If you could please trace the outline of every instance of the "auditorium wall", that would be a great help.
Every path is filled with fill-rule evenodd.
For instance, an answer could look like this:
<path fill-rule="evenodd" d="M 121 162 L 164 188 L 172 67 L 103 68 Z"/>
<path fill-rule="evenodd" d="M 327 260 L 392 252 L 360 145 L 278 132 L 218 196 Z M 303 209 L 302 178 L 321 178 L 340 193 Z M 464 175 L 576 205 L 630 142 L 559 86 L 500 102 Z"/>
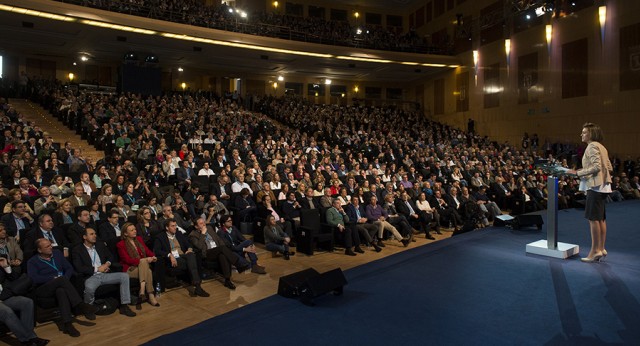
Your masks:
<path fill-rule="evenodd" d="M 465 66 L 417 84 L 415 88 L 423 88 L 424 92 L 426 115 L 459 128 L 465 128 L 469 118 L 474 119 L 477 131 L 501 142 L 508 141 L 519 145 L 524 132 L 539 134 L 541 146 L 547 139 L 551 142 L 578 142 L 582 123 L 589 121 L 601 124 L 606 136 L 605 142 L 611 153 L 623 157 L 640 155 L 640 138 L 637 134 L 640 123 L 640 62 L 640 1 L 607 1 L 607 19 L 603 36 L 598 21 L 598 6 L 592 6 L 564 18 L 548 19 L 542 24 L 511 35 L 511 51 L 508 65 L 504 40 L 498 40 L 481 46 L 476 44 L 472 47 L 479 51 L 478 68 L 474 68 L 472 51 L 461 52 L 458 56 Z M 443 81 L 445 90 L 443 109 L 438 109 L 439 98 L 438 87 Z M 552 23 L 551 45 L 547 45 L 545 23 Z M 463 88 L 458 77 L 464 73 L 468 73 L 468 91 Z M 463 98 L 468 98 L 469 110 L 461 110 L 459 104 Z"/>

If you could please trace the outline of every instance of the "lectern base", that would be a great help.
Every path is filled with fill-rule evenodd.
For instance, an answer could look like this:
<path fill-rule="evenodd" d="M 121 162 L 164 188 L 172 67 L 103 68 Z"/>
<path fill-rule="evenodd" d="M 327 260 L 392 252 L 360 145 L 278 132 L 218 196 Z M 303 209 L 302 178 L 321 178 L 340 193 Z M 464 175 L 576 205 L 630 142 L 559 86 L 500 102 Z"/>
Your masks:
<path fill-rule="evenodd" d="M 544 256 L 565 259 L 572 256 L 579 254 L 579 246 L 577 245 L 559 242 L 558 241 L 557 249 L 548 249 L 547 245 L 548 241 L 543 239 L 535 242 L 530 243 L 526 245 L 526 253 L 529 253 Z"/>

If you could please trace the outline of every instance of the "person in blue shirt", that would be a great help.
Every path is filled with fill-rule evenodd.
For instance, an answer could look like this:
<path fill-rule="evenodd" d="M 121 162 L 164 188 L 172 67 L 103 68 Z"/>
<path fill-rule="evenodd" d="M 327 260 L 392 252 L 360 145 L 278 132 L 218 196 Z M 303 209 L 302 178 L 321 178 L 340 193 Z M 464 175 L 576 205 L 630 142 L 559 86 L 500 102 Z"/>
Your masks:
<path fill-rule="evenodd" d="M 28 275 L 36 286 L 35 291 L 36 301 L 40 298 L 51 299 L 55 299 L 59 308 L 63 326 L 62 332 L 73 337 L 80 337 L 80 332 L 72 325 L 72 308 L 76 315 L 83 314 L 88 320 L 95 320 L 95 316 L 96 308 L 91 305 L 84 302 L 72 284 L 70 280 L 74 273 L 73 267 L 65 258 L 60 250 L 54 250 L 50 241 L 44 238 L 36 239 L 37 255 L 30 258 L 27 264 L 28 271 Z"/>

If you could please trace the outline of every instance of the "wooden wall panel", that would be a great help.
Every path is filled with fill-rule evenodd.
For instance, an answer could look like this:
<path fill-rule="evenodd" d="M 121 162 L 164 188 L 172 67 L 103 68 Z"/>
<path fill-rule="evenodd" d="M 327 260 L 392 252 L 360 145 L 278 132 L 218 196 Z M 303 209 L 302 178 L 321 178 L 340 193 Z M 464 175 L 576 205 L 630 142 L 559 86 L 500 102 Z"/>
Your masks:
<path fill-rule="evenodd" d="M 568 98 L 579 97 L 588 95 L 589 66 L 588 61 L 588 40 L 586 38 L 567 43 L 562 45 L 562 98 Z"/>

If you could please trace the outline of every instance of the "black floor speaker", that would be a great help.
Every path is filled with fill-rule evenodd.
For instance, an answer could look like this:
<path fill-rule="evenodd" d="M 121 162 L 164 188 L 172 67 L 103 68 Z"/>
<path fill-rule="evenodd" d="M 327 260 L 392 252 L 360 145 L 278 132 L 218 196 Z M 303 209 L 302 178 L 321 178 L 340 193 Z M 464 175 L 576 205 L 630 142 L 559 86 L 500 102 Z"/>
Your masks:
<path fill-rule="evenodd" d="M 543 220 L 541 215 L 517 215 L 512 222 L 512 229 L 519 229 L 523 227 L 527 227 L 536 226 L 538 230 L 542 230 Z"/>
<path fill-rule="evenodd" d="M 284 297 L 291 298 L 295 298 L 300 296 L 302 291 L 306 286 L 306 282 L 308 278 L 316 277 L 321 274 L 314 269 L 310 268 L 298 272 L 281 277 L 279 281 L 278 290 L 278 294 Z"/>
<path fill-rule="evenodd" d="M 317 297 L 325 294 L 331 292 L 336 295 L 341 295 L 343 291 L 343 286 L 348 283 L 341 269 L 337 268 L 321 274 L 312 268 L 304 270 L 280 278 L 278 290 L 278 294 L 290 298 L 300 298 L 303 303 L 307 305 L 313 305 L 312 300 Z"/>

